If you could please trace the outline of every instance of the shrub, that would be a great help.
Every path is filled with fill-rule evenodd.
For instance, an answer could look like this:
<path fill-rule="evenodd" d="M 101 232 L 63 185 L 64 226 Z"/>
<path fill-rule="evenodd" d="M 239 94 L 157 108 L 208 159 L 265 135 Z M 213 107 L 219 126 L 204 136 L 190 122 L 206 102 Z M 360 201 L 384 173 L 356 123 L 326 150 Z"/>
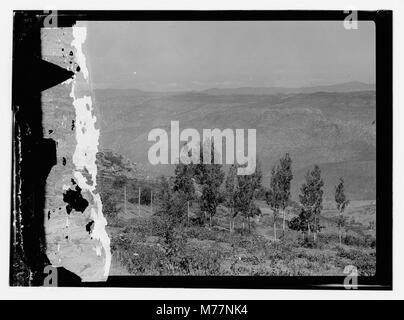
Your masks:
<path fill-rule="evenodd" d="M 173 257 L 174 264 L 177 268 L 179 274 L 202 275 L 216 275 L 220 274 L 220 262 L 221 254 L 217 251 L 210 249 L 206 250 L 195 248 L 189 248 L 184 250 L 180 250 L 174 258 Z"/>
<path fill-rule="evenodd" d="M 342 248 L 339 248 L 337 253 L 338 257 L 343 258 L 345 261 L 338 260 L 338 264 L 343 268 L 347 265 L 350 264 L 356 267 L 360 276 L 374 276 L 376 269 L 376 259 L 375 252 L 369 252 L 371 253 L 366 252 L 356 249 L 351 249 L 347 250 Z"/>
<path fill-rule="evenodd" d="M 344 238 L 343 237 L 343 242 L 344 244 L 352 246 L 365 247 L 375 248 L 376 244 L 376 238 L 370 235 L 366 235 L 360 236 L 353 232 L 348 232 Z"/>
<path fill-rule="evenodd" d="M 149 187 L 143 187 L 141 190 L 140 203 L 143 205 L 150 205 L 151 201 L 151 188 Z"/>
<path fill-rule="evenodd" d="M 302 221 L 298 215 L 297 217 L 293 217 L 288 223 L 288 225 L 289 229 L 297 231 L 304 230 L 304 226 L 302 222 Z"/>
<path fill-rule="evenodd" d="M 121 263 L 126 266 L 130 274 L 155 275 L 218 275 L 220 272 L 220 262 L 223 254 L 218 250 L 198 248 L 187 246 L 186 240 L 182 228 L 172 228 L 163 224 L 151 230 L 149 223 L 140 223 L 133 227 L 127 227 L 120 236 L 113 238 L 111 247 L 118 257 Z M 151 244 L 144 241 L 146 233 L 158 233 L 161 237 L 161 242 Z M 153 222 L 152 225 L 157 225 Z"/>

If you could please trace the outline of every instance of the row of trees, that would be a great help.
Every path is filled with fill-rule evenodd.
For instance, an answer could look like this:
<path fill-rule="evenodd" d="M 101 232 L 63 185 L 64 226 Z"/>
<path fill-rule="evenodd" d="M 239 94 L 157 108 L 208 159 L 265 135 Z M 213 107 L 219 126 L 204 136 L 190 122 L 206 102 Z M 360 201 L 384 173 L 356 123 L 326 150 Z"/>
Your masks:
<path fill-rule="evenodd" d="M 208 217 L 210 226 L 212 219 L 216 214 L 218 205 L 223 204 L 230 209 L 229 230 L 234 231 L 234 223 L 236 216 L 241 215 L 247 220 L 250 229 L 250 218 L 259 213 L 259 209 L 255 204 L 254 200 L 257 194 L 262 188 L 262 174 L 259 162 L 254 174 L 242 176 L 237 174 L 237 164 L 230 167 L 226 176 L 222 164 L 214 164 L 214 155 L 215 151 L 212 143 L 211 150 L 211 164 L 203 164 L 201 152 L 201 160 L 199 164 L 186 164 L 180 163 L 176 165 L 174 178 L 171 182 L 165 178 L 162 178 L 160 197 L 162 211 L 168 212 L 172 215 L 174 220 L 180 219 L 192 204 L 196 202 L 199 204 L 200 214 L 198 219 L 201 224 L 205 224 Z M 172 211 L 173 201 L 177 202 L 176 212 Z"/>
<path fill-rule="evenodd" d="M 324 181 L 321 176 L 321 171 L 318 165 L 315 165 L 313 169 L 308 171 L 305 176 L 305 181 L 300 188 L 299 201 L 299 215 L 290 220 L 288 224 L 290 229 L 301 231 L 304 237 L 313 234 L 313 240 L 317 241 L 317 236 L 322 227 L 320 224 L 320 215 L 323 208 Z M 272 170 L 269 190 L 266 193 L 266 199 L 274 214 L 274 236 L 276 240 L 276 221 L 280 211 L 283 213 L 283 230 L 285 230 L 285 210 L 289 203 L 290 197 L 291 182 L 293 178 L 292 169 L 292 161 L 288 153 L 284 157 L 279 160 L 279 164 L 275 165 Z M 339 231 L 339 241 L 341 246 L 342 238 L 342 230 L 346 223 L 346 218 L 342 215 L 349 203 L 346 197 L 344 187 L 344 181 L 341 176 L 339 183 L 335 188 L 335 200 L 339 215 L 337 219 L 337 223 Z"/>
<path fill-rule="evenodd" d="M 183 221 L 185 215 L 189 209 L 189 205 L 196 201 L 199 205 L 201 213 L 199 219 L 200 223 L 204 225 L 206 217 L 209 217 L 209 224 L 216 213 L 218 205 L 222 203 L 229 209 L 229 228 L 230 232 L 234 231 L 235 218 L 240 215 L 247 221 L 249 231 L 251 218 L 261 213 L 254 200 L 262 194 L 273 212 L 273 226 L 275 240 L 277 236 L 277 221 L 282 214 L 282 228 L 285 232 L 286 224 L 286 208 L 290 205 L 292 174 L 292 160 L 288 154 L 281 158 L 271 171 L 270 183 L 268 189 L 262 186 L 262 172 L 260 163 L 258 160 L 255 173 L 251 175 L 237 175 L 237 165 L 231 165 L 226 176 L 221 164 L 213 164 L 214 154 L 214 149 L 212 144 L 212 164 L 203 164 L 202 159 L 199 164 L 176 164 L 175 175 L 171 182 L 164 177 L 162 181 L 162 209 L 179 221 Z M 323 192 L 324 184 L 319 166 L 315 165 L 313 169 L 308 171 L 305 176 L 305 180 L 300 189 L 298 215 L 287 223 L 290 229 L 301 231 L 304 237 L 310 237 L 312 233 L 314 242 L 322 227 L 320 223 L 320 215 L 323 208 Z M 335 188 L 335 199 L 337 207 L 340 213 L 337 222 L 339 230 L 339 239 L 341 244 L 342 232 L 346 220 L 342 214 L 349 203 L 345 195 L 343 178 Z"/>
<path fill-rule="evenodd" d="M 317 236 L 322 227 L 320 224 L 320 215 L 323 208 L 324 181 L 321 176 L 321 171 L 318 165 L 315 165 L 313 169 L 308 171 L 305 176 L 305 181 L 300 188 L 298 216 L 290 220 L 288 224 L 290 229 L 301 231 L 304 237 L 313 234 L 313 240 L 317 241 Z M 292 169 L 292 161 L 288 153 L 280 159 L 278 164 L 273 167 L 271 173 L 270 186 L 266 194 L 266 201 L 273 211 L 274 219 L 274 236 L 276 240 L 276 221 L 280 212 L 283 212 L 283 231 L 285 231 L 285 213 L 290 201 L 291 182 L 293 178 Z M 342 215 L 349 203 L 346 197 L 344 187 L 344 181 L 341 176 L 339 183 L 335 188 L 335 200 L 339 215 L 337 219 L 337 223 L 339 231 L 339 241 L 341 246 L 342 238 L 342 230 L 346 223 L 346 218 Z"/>

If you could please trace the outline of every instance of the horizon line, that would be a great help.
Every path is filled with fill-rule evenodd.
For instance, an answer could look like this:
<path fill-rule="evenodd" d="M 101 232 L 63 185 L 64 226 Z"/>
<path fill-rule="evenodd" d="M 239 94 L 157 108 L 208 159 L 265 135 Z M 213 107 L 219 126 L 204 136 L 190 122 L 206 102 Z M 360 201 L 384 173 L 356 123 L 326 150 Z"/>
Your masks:
<path fill-rule="evenodd" d="M 148 93 L 204 93 L 210 90 L 226 90 L 249 89 L 268 89 L 291 90 L 308 89 L 312 88 L 321 87 L 330 87 L 351 84 L 359 84 L 369 86 L 376 87 L 376 83 L 371 83 L 353 80 L 354 81 L 339 82 L 332 84 L 295 86 L 247 86 L 225 87 L 211 87 L 204 89 L 199 89 L 167 90 L 150 90 L 140 89 L 136 87 L 128 87 L 124 88 L 112 87 L 98 87 L 94 86 L 94 90 L 134 90 L 143 92 Z M 368 90 L 352 90 L 355 91 L 370 91 Z"/>

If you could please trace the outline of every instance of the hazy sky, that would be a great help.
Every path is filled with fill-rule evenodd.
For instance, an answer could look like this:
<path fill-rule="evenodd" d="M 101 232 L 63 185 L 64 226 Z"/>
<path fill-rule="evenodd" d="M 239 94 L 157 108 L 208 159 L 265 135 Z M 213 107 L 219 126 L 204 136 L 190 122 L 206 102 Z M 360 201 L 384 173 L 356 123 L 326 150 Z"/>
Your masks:
<path fill-rule="evenodd" d="M 373 22 L 359 22 L 358 30 L 345 30 L 342 21 L 290 22 L 283 21 L 259 22 L 176 22 L 149 22 L 88 22 L 87 58 L 94 87 L 103 88 L 134 88 L 157 91 L 199 90 L 215 87 L 219 88 L 249 86 L 275 86 L 294 87 L 337 83 L 350 81 L 375 82 L 375 31 Z"/>

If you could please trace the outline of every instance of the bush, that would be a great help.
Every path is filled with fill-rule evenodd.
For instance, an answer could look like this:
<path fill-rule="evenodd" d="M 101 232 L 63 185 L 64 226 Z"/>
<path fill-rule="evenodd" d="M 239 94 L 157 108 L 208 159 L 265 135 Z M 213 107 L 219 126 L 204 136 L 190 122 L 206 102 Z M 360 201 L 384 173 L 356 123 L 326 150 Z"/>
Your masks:
<path fill-rule="evenodd" d="M 343 239 L 343 243 L 350 246 L 366 247 L 375 248 L 376 244 L 376 240 L 374 236 L 368 235 L 360 236 L 353 232 L 348 232 L 344 238 Z"/>
<path fill-rule="evenodd" d="M 175 256 L 170 259 L 170 262 L 174 265 L 175 269 L 178 274 L 185 275 L 220 275 L 220 263 L 221 255 L 218 251 L 211 249 L 201 249 L 193 247 L 187 249 L 179 250 Z"/>
<path fill-rule="evenodd" d="M 312 237 L 305 237 L 304 239 L 300 239 L 299 242 L 300 246 L 307 248 L 317 248 L 318 246 L 318 242 L 316 241 L 314 241 Z"/>
<path fill-rule="evenodd" d="M 149 187 L 143 187 L 141 190 L 140 203 L 143 205 L 150 205 L 151 201 L 151 188 Z"/>
<path fill-rule="evenodd" d="M 339 265 L 343 268 L 347 265 L 352 265 L 356 267 L 360 276 L 373 276 L 376 271 L 376 259 L 375 252 L 364 252 L 360 250 L 356 249 L 351 249 L 347 250 L 339 247 L 337 256 L 344 259 L 342 261 L 338 260 Z"/>
<path fill-rule="evenodd" d="M 327 233 L 320 233 L 318 236 L 320 244 L 321 243 L 325 245 L 334 245 L 339 243 L 339 237 L 337 233 L 333 232 L 329 232 Z"/>
<path fill-rule="evenodd" d="M 303 230 L 303 225 L 301 220 L 300 217 L 296 216 L 298 217 L 293 217 L 288 223 L 288 225 L 289 229 L 297 231 Z"/>
<path fill-rule="evenodd" d="M 125 228 L 120 236 L 113 238 L 111 248 L 116 254 L 121 263 L 125 266 L 131 274 L 152 275 L 218 275 L 220 272 L 220 262 L 223 254 L 218 250 L 198 248 L 187 246 L 187 241 L 182 228 L 172 228 L 172 225 L 168 225 L 163 223 L 157 224 L 150 221 L 151 224 L 143 222 L 130 227 Z M 146 234 L 158 234 L 161 241 L 156 243 L 151 243 L 145 242 Z"/>
<path fill-rule="evenodd" d="M 187 202 L 185 194 L 181 192 L 170 192 L 168 197 L 162 201 L 158 214 L 161 218 L 166 220 L 173 225 L 179 225 L 187 222 L 187 218 L 186 220 L 187 214 Z"/>

